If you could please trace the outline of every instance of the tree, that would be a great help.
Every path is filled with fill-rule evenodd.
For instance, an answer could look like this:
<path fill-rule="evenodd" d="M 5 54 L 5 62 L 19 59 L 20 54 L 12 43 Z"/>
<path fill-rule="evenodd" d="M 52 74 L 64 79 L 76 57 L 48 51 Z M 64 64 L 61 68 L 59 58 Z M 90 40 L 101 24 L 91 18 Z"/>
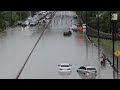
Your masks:
<path fill-rule="evenodd" d="M 28 11 L 0 11 L 0 31 L 3 31 L 6 27 L 7 26 L 9 25 L 10 26 L 14 25 L 18 20 L 25 20 L 28 16 L 28 14 L 29 16 Z"/>

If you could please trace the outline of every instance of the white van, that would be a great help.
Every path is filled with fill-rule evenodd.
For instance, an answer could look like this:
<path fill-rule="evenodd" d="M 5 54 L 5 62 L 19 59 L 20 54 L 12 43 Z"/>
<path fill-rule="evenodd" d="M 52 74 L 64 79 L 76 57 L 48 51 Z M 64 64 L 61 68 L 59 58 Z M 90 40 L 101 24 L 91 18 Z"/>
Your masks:
<path fill-rule="evenodd" d="M 82 25 L 83 29 L 83 33 L 86 33 L 86 24 L 84 24 Z"/>
<path fill-rule="evenodd" d="M 83 26 L 83 29 L 86 29 L 86 24 L 81 25 Z"/>

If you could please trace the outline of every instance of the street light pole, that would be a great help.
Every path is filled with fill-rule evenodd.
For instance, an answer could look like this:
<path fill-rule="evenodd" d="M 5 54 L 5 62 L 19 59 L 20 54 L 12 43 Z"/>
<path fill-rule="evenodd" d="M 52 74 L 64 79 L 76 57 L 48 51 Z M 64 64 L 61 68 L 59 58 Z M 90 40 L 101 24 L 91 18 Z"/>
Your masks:
<path fill-rule="evenodd" d="M 100 62 L 100 44 L 99 35 L 100 37 L 99 30 L 99 11 L 97 11 L 97 25 L 98 37 L 98 62 L 99 74 L 99 80 L 100 78 L 100 71 L 101 73 L 100 69 L 100 65 L 101 67 Z"/>
<path fill-rule="evenodd" d="M 110 35 L 111 33 L 111 10 L 110 12 Z"/>
<path fill-rule="evenodd" d="M 113 68 L 114 66 L 114 21 L 113 24 L 112 35 L 113 47 Z"/>
<path fill-rule="evenodd" d="M 99 49 L 99 45 L 100 47 L 99 43 L 100 45 L 99 38 L 100 34 L 99 33 L 99 11 L 97 11 L 97 24 L 98 36 L 98 51 Z"/>
<path fill-rule="evenodd" d="M 22 20 L 22 16 L 21 18 L 22 14 L 21 16 L 22 11 L 20 11 L 20 21 Z"/>
<path fill-rule="evenodd" d="M 114 47 L 115 35 L 114 36 L 116 29 L 116 25 L 117 17 L 117 13 L 113 13 L 111 14 L 112 18 L 111 18 L 113 26 L 112 31 L 112 35 L 113 47 L 113 69 L 114 67 Z"/>
<path fill-rule="evenodd" d="M 86 12 L 86 35 L 88 35 L 88 21 L 87 18 L 88 20 L 87 15 L 87 10 Z"/>
<path fill-rule="evenodd" d="M 32 16 L 31 11 L 29 11 L 29 15 Z"/>
<path fill-rule="evenodd" d="M 12 24 L 12 11 L 10 11 L 10 27 Z"/>

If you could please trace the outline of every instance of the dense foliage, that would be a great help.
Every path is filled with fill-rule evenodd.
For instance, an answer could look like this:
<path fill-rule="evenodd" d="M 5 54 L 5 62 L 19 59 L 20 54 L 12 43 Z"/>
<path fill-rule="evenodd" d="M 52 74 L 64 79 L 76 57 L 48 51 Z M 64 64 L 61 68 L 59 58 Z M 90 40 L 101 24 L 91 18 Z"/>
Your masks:
<path fill-rule="evenodd" d="M 111 20 L 110 11 L 99 11 L 99 15 L 100 15 L 99 18 L 99 30 L 106 33 L 111 33 L 110 28 L 110 24 Z M 84 23 L 86 23 L 86 15 L 87 17 L 87 21 L 89 26 L 95 29 L 97 29 L 97 24 L 98 20 L 97 22 L 98 18 L 96 15 L 98 14 L 98 12 L 94 11 L 79 11 L 79 14 Z M 117 11 L 118 15 L 118 18 L 116 26 L 116 31 L 119 27 L 120 29 L 120 11 Z"/>
<path fill-rule="evenodd" d="M 0 11 L 0 31 L 3 31 L 6 27 L 14 25 L 17 21 L 22 20 L 23 20 L 28 17 L 29 14 L 28 11 Z"/>

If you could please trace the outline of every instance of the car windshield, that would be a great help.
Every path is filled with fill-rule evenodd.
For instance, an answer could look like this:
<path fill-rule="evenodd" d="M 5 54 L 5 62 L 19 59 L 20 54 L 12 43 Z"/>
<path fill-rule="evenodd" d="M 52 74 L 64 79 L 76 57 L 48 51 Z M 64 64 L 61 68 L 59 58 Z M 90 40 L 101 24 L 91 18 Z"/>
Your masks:
<path fill-rule="evenodd" d="M 87 70 L 97 70 L 94 68 L 87 68 Z"/>
<path fill-rule="evenodd" d="M 69 67 L 69 65 L 61 65 L 61 67 Z"/>

